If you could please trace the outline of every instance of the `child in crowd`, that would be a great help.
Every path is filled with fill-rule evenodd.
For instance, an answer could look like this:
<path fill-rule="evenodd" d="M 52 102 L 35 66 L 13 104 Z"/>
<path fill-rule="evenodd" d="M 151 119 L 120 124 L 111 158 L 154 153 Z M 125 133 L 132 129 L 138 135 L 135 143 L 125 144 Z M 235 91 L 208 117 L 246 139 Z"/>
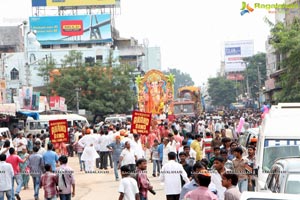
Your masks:
<path fill-rule="evenodd" d="M 157 176 L 161 175 L 160 174 L 160 167 L 161 169 L 160 163 L 160 159 L 158 149 L 158 144 L 159 146 L 158 140 L 154 140 L 154 143 L 150 150 L 151 153 L 150 158 L 150 159 L 153 163 L 153 172 L 152 176 L 155 177 L 156 177 L 156 169 L 157 171 Z"/>

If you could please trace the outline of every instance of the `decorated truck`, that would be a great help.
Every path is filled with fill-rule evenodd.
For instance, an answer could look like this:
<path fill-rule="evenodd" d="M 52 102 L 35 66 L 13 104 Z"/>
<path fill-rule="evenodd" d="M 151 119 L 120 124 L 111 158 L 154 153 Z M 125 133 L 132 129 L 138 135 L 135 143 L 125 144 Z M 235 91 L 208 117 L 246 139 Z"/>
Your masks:
<path fill-rule="evenodd" d="M 202 109 L 201 97 L 200 88 L 195 86 L 186 86 L 178 89 L 178 98 L 174 100 L 173 107 L 174 105 L 174 114 L 176 118 L 186 116 L 193 117 L 197 117 L 201 115 Z"/>

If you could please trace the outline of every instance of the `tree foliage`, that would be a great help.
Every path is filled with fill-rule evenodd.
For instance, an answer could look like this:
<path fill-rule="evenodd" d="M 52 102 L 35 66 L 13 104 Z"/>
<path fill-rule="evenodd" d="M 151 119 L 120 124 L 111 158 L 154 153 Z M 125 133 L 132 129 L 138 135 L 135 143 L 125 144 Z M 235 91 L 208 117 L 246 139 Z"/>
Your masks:
<path fill-rule="evenodd" d="M 223 106 L 228 107 L 230 104 L 231 103 L 235 102 L 236 94 L 236 87 L 234 82 L 223 77 L 219 77 L 215 78 L 209 78 L 208 81 L 208 91 L 210 98 L 211 96 L 212 103 L 213 105 L 218 106 Z"/>
<path fill-rule="evenodd" d="M 251 92 L 251 98 L 257 99 L 255 98 L 258 97 L 259 90 L 259 86 L 261 86 L 260 90 L 262 90 L 262 86 L 264 86 L 266 78 L 266 54 L 264 53 L 258 53 L 249 58 L 245 58 L 244 61 L 247 62 L 247 68 L 245 71 L 245 80 L 248 76 L 249 87 Z M 258 73 L 260 73 L 260 80 L 257 79 L 259 78 Z M 246 80 L 244 86 L 244 88 L 246 88 Z"/>
<path fill-rule="evenodd" d="M 194 84 L 194 82 L 191 77 L 188 73 L 181 72 L 180 70 L 174 68 L 172 69 L 167 70 L 169 71 L 163 71 L 163 73 L 169 77 L 167 78 L 171 80 L 169 81 L 174 81 L 174 93 L 176 98 L 178 90 L 180 87 L 189 86 L 193 86 Z M 170 76 L 171 73 L 171 78 Z"/>
<path fill-rule="evenodd" d="M 277 23 L 271 30 L 271 43 L 275 49 L 277 54 L 281 55 L 282 59 L 281 66 L 281 68 L 285 70 L 284 74 L 280 76 L 280 80 L 282 89 L 277 96 L 277 100 L 283 102 L 300 102 L 300 61 L 299 57 L 300 53 L 300 22 L 298 18 L 295 18 L 291 24 L 287 25 L 283 23 Z"/>
<path fill-rule="evenodd" d="M 76 88 L 80 89 L 79 95 L 80 99 L 79 107 L 90 111 L 95 114 L 99 114 L 103 115 L 115 113 L 125 113 L 129 111 L 135 103 L 136 99 L 134 94 L 130 87 L 133 79 L 132 75 L 133 68 L 128 66 L 110 67 L 95 66 L 93 67 L 85 67 L 82 65 L 76 65 L 81 62 L 73 59 L 77 59 L 70 54 L 70 57 L 66 55 L 64 62 L 67 66 L 71 66 L 71 62 L 73 67 L 65 67 L 60 69 L 60 74 L 55 76 L 54 75 L 54 80 L 51 84 L 52 91 L 55 91 L 55 94 L 66 98 L 66 103 L 69 110 L 76 109 Z"/>

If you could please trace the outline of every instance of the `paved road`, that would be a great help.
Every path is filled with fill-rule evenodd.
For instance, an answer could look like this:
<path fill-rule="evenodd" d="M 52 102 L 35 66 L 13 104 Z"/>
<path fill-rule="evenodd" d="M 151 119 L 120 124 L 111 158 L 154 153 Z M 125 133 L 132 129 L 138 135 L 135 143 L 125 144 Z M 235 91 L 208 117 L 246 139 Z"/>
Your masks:
<path fill-rule="evenodd" d="M 113 173 L 113 169 L 108 169 L 107 171 L 103 171 L 98 170 L 98 173 L 92 174 L 85 174 L 84 172 L 80 172 L 79 168 L 78 159 L 77 157 L 69 157 L 69 165 L 75 170 L 76 190 L 76 194 L 73 200 L 117 200 L 119 195 L 118 191 L 119 181 L 115 181 L 114 175 Z M 148 162 L 148 176 L 150 181 L 154 187 L 156 194 L 155 196 L 149 193 L 149 200 L 164 200 L 165 198 L 164 194 L 163 185 L 159 182 L 158 177 L 152 177 L 152 163 Z M 33 200 L 33 188 L 32 181 L 30 178 L 29 189 L 27 190 L 22 190 L 20 194 L 22 200 Z M 43 188 L 40 191 L 40 199 L 43 200 Z"/>

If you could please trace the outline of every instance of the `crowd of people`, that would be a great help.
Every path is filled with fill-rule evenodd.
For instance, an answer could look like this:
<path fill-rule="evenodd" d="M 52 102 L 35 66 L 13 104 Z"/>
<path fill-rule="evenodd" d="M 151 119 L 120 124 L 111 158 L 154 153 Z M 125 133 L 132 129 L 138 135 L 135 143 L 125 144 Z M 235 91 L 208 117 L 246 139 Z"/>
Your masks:
<path fill-rule="evenodd" d="M 25 138 L 23 134 L 19 134 L 10 142 L 5 136 L 0 138 L 0 171 L 6 171 L 0 174 L 0 200 L 4 199 L 4 194 L 9 199 L 21 199 L 20 195 L 21 189 L 28 189 L 29 176 L 32 177 L 34 188 L 34 198 L 39 200 L 39 188 L 44 187 L 44 198 L 53 200 L 58 196 L 62 199 L 71 199 L 75 194 L 75 184 L 73 170 L 67 166 L 68 157 L 78 156 L 80 170 L 90 174 L 96 170 L 108 170 L 109 167 L 114 169 L 114 177 L 116 181 L 120 181 L 119 186 L 120 200 L 148 199 L 148 191 L 155 195 L 155 190 L 149 181 L 146 168 L 152 163 L 152 176 L 157 177 L 164 185 L 166 200 L 199 199 L 206 199 L 233 200 L 238 199 L 243 191 L 253 191 L 255 186 L 252 170 L 255 166 L 255 160 L 256 140 L 247 146 L 243 146 L 238 143 L 240 136 L 246 133 L 248 129 L 259 125 L 260 121 L 259 115 L 255 113 L 224 113 L 223 117 L 203 116 L 196 119 L 185 116 L 172 122 L 155 118 L 152 122 L 149 135 L 130 134 L 130 122 L 113 124 L 102 122 L 96 126 L 79 128 L 73 127 L 69 129 L 69 144 L 52 144 L 47 134 L 29 135 Z M 13 182 L 17 183 L 16 189 Z"/>
<path fill-rule="evenodd" d="M 39 200 L 39 193 L 41 187 L 44 191 L 44 200 L 56 200 L 58 197 L 62 200 L 70 200 L 75 194 L 75 181 L 72 167 L 68 167 L 68 156 L 64 155 L 58 155 L 54 150 L 54 146 L 49 139 L 50 138 L 40 134 L 33 136 L 30 134 L 25 138 L 22 133 L 17 133 L 14 138 L 10 139 L 5 135 L 1 135 L 0 141 L 2 143 L 0 151 L 0 200 L 4 200 L 5 195 L 8 200 L 21 200 L 21 190 L 24 189 L 24 190 L 28 189 L 28 185 L 31 175 L 34 189 L 34 195 L 33 193 L 34 200 Z M 46 148 L 43 147 L 45 144 Z"/>

